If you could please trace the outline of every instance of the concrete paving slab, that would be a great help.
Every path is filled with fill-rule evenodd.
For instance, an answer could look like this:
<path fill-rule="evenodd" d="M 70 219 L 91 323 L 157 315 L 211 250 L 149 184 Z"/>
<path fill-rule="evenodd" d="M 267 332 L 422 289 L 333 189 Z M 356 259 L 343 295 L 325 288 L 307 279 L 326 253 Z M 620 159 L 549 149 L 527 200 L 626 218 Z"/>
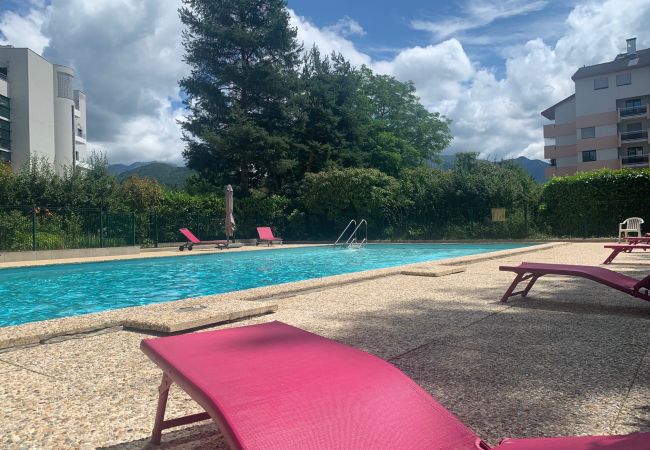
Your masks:
<path fill-rule="evenodd" d="M 602 374 L 595 374 L 581 368 L 579 364 L 553 366 L 552 361 L 536 362 L 536 358 L 525 358 L 504 355 L 485 357 L 485 352 L 439 344 L 432 344 L 391 361 L 399 368 L 409 375 L 487 441 L 495 445 L 502 437 L 543 436 L 608 433 L 624 398 L 627 383 L 632 375 L 628 372 L 622 380 L 617 372 L 610 373 L 611 379 L 604 379 Z"/>

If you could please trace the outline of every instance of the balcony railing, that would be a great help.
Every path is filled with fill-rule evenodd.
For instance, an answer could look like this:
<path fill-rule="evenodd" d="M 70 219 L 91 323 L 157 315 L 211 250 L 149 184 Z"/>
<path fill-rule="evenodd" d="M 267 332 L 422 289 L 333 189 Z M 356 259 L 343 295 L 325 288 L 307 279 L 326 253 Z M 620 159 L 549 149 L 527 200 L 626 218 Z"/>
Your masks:
<path fill-rule="evenodd" d="M 647 114 L 647 109 L 648 111 L 647 105 L 637 105 L 639 106 L 634 106 L 630 107 L 622 108 L 619 109 L 620 117 L 625 117 L 632 116 L 643 115 Z"/>
<path fill-rule="evenodd" d="M 621 159 L 621 163 L 623 167 L 630 166 L 649 166 L 649 155 L 645 155 L 627 156 L 623 156 Z"/>
<path fill-rule="evenodd" d="M 648 140 L 648 130 L 640 130 L 638 131 L 629 131 L 620 133 L 620 141 L 623 142 L 643 140 Z"/>

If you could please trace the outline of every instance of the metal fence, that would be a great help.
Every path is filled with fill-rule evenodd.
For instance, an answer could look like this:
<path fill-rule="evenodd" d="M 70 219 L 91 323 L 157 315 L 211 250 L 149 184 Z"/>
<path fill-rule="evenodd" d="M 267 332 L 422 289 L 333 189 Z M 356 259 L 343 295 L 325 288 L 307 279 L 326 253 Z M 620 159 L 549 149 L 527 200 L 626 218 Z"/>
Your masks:
<path fill-rule="evenodd" d="M 100 209 L 74 209 L 54 207 L 27 206 L 29 207 L 0 207 L 0 251 L 17 251 L 112 247 L 131 245 L 135 245 L 135 216 L 129 213 L 104 211 Z"/>
<path fill-rule="evenodd" d="M 57 207 L 31 206 L 18 207 L 12 206 L 0 206 L 0 251 L 29 251 L 112 247 L 138 245 L 145 247 L 156 247 L 161 243 L 169 243 L 183 241 L 178 228 L 190 228 L 194 234 L 202 240 L 214 239 L 223 236 L 224 218 L 215 214 L 195 214 L 185 213 L 169 214 L 118 212 L 99 209 L 76 209 Z"/>
<path fill-rule="evenodd" d="M 523 239 L 535 237 L 560 237 L 573 238 L 616 237 L 619 222 L 630 216 L 650 217 L 650 206 L 621 201 L 613 205 L 597 202 L 563 209 L 561 214 L 550 205 L 535 205 L 504 208 L 488 205 L 479 207 L 458 205 L 437 208 L 433 204 L 417 209 L 394 208 L 374 217 L 367 217 L 369 224 L 369 239 L 401 239 L 424 240 L 449 239 Z M 0 251 L 19 251 L 114 247 L 132 245 L 152 247 L 185 241 L 178 228 L 188 228 L 201 240 L 224 239 L 224 216 L 220 212 L 198 213 L 184 211 L 161 213 L 136 213 L 91 209 L 33 206 L 18 207 L 0 206 Z M 270 225 L 286 239 L 303 240 L 335 240 L 348 218 L 326 220 L 307 216 L 300 223 L 287 216 L 271 219 L 267 217 L 239 217 L 238 237 L 251 238 L 255 235 L 254 225 Z"/>

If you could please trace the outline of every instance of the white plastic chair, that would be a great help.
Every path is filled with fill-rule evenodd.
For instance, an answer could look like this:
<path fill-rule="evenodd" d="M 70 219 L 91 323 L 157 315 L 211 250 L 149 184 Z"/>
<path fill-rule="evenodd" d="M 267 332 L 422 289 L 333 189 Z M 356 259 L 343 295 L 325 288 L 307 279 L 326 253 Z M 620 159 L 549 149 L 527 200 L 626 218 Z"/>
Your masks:
<path fill-rule="evenodd" d="M 644 222 L 643 218 L 635 217 L 631 217 L 633 218 L 628 218 L 619 224 L 618 242 L 620 243 L 622 237 L 627 238 L 629 235 L 629 233 L 637 233 L 637 236 L 641 237 L 641 226 Z"/>

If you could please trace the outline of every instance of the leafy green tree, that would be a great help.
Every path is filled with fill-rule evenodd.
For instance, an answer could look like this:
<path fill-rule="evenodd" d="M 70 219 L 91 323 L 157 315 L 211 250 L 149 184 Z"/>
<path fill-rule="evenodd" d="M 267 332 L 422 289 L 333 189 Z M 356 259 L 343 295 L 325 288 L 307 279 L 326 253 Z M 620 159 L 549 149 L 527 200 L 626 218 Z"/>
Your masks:
<path fill-rule="evenodd" d="M 13 205 L 15 201 L 15 175 L 10 164 L 2 162 L 0 162 L 0 206 L 6 206 Z"/>
<path fill-rule="evenodd" d="M 118 187 L 118 183 L 116 177 L 111 174 L 108 169 L 108 162 L 105 153 L 92 152 L 88 158 L 89 168 L 83 171 L 87 202 L 86 207 L 97 207 L 106 209 L 110 207 L 111 198 Z"/>
<path fill-rule="evenodd" d="M 184 153 L 188 166 L 213 183 L 221 185 L 228 183 L 238 184 L 241 195 L 248 195 L 250 188 L 259 187 L 267 183 L 274 187 L 280 184 L 281 177 L 293 168 L 294 161 L 287 158 L 290 142 L 290 133 L 293 117 L 290 110 L 291 98 L 295 82 L 295 71 L 301 49 L 296 40 L 296 30 L 289 27 L 289 17 L 285 0 L 184 0 L 179 15 L 186 28 L 183 34 L 186 61 L 191 68 L 191 74 L 179 82 L 188 97 L 186 103 L 191 113 L 183 125 L 187 146 Z"/>
<path fill-rule="evenodd" d="M 63 195 L 62 182 L 61 177 L 55 172 L 51 163 L 45 158 L 41 158 L 33 157 L 31 161 L 19 170 L 16 176 L 15 183 L 15 198 L 18 204 L 23 205 L 36 205 L 51 206 L 60 205 Z"/>
<path fill-rule="evenodd" d="M 420 102 L 413 82 L 401 82 L 390 76 L 374 74 L 370 69 L 364 66 L 360 70 L 361 85 L 366 113 L 371 119 L 366 138 L 360 143 L 370 156 L 370 165 L 395 176 L 402 168 L 415 167 L 423 164 L 427 161 L 435 160 L 442 150 L 448 146 L 452 139 L 449 128 L 449 121 L 438 113 L 429 112 Z"/>
<path fill-rule="evenodd" d="M 399 194 L 399 184 L 397 180 L 376 169 L 366 168 L 346 168 L 323 171 L 317 174 L 307 174 L 303 182 L 298 200 L 301 210 L 306 212 L 305 219 L 305 227 L 313 235 L 330 238 L 335 237 L 336 233 L 351 219 L 367 219 L 369 226 L 369 232 L 376 237 L 383 234 L 387 208 L 395 203 Z"/>
<path fill-rule="evenodd" d="M 129 178 L 121 183 L 115 193 L 116 197 L 116 204 L 134 212 L 147 213 L 156 211 L 161 205 L 165 197 L 164 191 L 162 187 L 157 181 L 153 180 L 136 177 Z"/>
<path fill-rule="evenodd" d="M 299 88 L 295 101 L 300 115 L 295 127 L 294 152 L 297 161 L 296 174 L 298 181 L 302 179 L 305 173 L 315 173 L 334 165 L 342 166 L 359 165 L 359 152 L 352 149 L 352 143 L 357 141 L 359 123 L 366 119 L 354 112 L 359 102 L 359 90 L 360 80 L 357 71 L 340 55 L 323 56 L 315 45 L 304 58 Z"/>

